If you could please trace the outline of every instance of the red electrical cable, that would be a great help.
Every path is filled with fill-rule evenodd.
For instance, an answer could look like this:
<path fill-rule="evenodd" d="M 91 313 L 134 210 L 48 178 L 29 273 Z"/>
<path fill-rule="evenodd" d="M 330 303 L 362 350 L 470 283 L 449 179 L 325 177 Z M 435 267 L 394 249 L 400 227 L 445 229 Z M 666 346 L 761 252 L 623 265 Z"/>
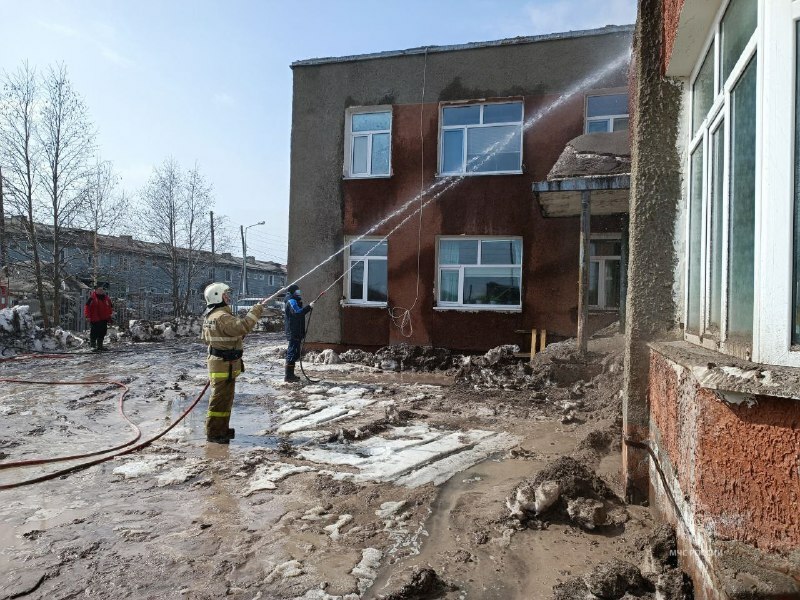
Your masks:
<path fill-rule="evenodd" d="M 167 433 L 183 420 L 199 402 L 210 385 L 210 381 L 208 381 L 190 406 L 168 427 L 159 433 L 141 443 L 116 453 L 96 459 L 31 479 L 13 483 L 0 485 L 0 490 L 10 489 L 41 482 L 52 479 L 90 467 L 139 450 L 147 446 Z"/>

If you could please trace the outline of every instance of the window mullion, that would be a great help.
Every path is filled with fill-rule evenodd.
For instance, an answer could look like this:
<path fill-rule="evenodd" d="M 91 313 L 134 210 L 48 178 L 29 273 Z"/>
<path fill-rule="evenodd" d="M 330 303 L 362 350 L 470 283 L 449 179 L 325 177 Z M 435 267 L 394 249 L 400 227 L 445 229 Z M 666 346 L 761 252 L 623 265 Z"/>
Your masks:
<path fill-rule="evenodd" d="M 469 127 L 465 126 L 463 127 L 462 144 L 462 173 L 467 173 L 467 142 Z"/>
<path fill-rule="evenodd" d="M 367 293 L 368 289 L 369 267 L 369 258 L 365 256 L 363 259 L 364 271 L 364 275 L 362 283 L 362 298 L 365 303 L 369 301 Z"/>
<path fill-rule="evenodd" d="M 724 116 L 723 126 L 724 130 L 723 161 L 722 221 L 722 255 L 721 278 L 721 303 L 719 343 L 724 344 L 727 339 L 729 283 L 730 227 L 730 185 L 731 133 L 730 106 L 730 91 L 725 89 L 724 94 L 725 99 L 723 109 Z"/>
<path fill-rule="evenodd" d="M 372 141 L 373 137 L 372 133 L 368 133 L 366 137 L 367 137 L 367 175 L 372 175 L 372 167 L 371 163 L 372 157 Z"/>
<path fill-rule="evenodd" d="M 458 304 L 463 306 L 463 296 L 464 274 L 464 267 L 459 264 L 459 272 L 458 295 Z"/>

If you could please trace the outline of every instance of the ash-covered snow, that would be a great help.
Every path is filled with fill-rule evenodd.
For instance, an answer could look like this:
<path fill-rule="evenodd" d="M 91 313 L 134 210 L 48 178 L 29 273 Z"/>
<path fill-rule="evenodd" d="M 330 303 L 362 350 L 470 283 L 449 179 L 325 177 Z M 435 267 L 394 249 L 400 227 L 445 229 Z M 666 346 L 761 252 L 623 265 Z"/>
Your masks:
<path fill-rule="evenodd" d="M 36 325 L 29 307 L 24 305 L 0 310 L 0 355 L 8 357 L 31 351 L 40 352 L 62 350 L 83 345 L 83 341 L 71 333 L 58 327 L 54 328 L 42 328 Z"/>

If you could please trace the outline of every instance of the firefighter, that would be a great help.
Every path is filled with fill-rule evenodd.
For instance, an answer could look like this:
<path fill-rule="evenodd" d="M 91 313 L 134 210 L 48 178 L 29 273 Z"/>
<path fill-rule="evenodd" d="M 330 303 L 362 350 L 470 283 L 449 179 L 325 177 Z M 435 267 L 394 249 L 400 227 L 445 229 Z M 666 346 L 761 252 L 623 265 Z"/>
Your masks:
<path fill-rule="evenodd" d="M 102 285 L 97 285 L 86 301 L 84 308 L 84 315 L 90 322 L 90 344 L 93 352 L 104 351 L 103 345 L 104 339 L 107 333 L 108 324 L 112 323 L 113 305 L 105 290 Z"/>
<path fill-rule="evenodd" d="M 243 337 L 253 329 L 261 315 L 265 299 L 254 305 L 242 319 L 233 315 L 230 305 L 230 289 L 225 283 L 213 283 L 206 287 L 204 294 L 207 305 L 201 338 L 208 344 L 208 356 L 207 360 L 211 389 L 206 424 L 206 435 L 209 442 L 227 444 L 235 436 L 235 430 L 228 427 L 234 398 L 236 376 L 245 371 L 242 359 Z"/>
<path fill-rule="evenodd" d="M 297 382 L 301 379 L 295 375 L 295 362 L 300 357 L 302 341 L 305 336 L 305 315 L 312 310 L 314 304 L 313 300 L 308 306 L 303 307 L 302 293 L 297 285 L 293 284 L 287 290 L 284 307 L 285 317 L 285 331 L 288 343 L 285 367 L 285 382 Z"/>

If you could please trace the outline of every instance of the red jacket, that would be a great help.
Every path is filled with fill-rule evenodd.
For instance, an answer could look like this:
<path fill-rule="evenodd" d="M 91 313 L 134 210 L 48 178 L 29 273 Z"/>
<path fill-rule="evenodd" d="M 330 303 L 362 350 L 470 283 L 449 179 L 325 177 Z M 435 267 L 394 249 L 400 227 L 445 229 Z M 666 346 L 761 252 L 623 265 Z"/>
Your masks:
<path fill-rule="evenodd" d="M 84 309 L 84 316 L 89 319 L 92 323 L 111 320 L 113 309 L 112 303 L 108 295 L 99 296 L 96 292 L 92 292 L 86 302 Z"/>

